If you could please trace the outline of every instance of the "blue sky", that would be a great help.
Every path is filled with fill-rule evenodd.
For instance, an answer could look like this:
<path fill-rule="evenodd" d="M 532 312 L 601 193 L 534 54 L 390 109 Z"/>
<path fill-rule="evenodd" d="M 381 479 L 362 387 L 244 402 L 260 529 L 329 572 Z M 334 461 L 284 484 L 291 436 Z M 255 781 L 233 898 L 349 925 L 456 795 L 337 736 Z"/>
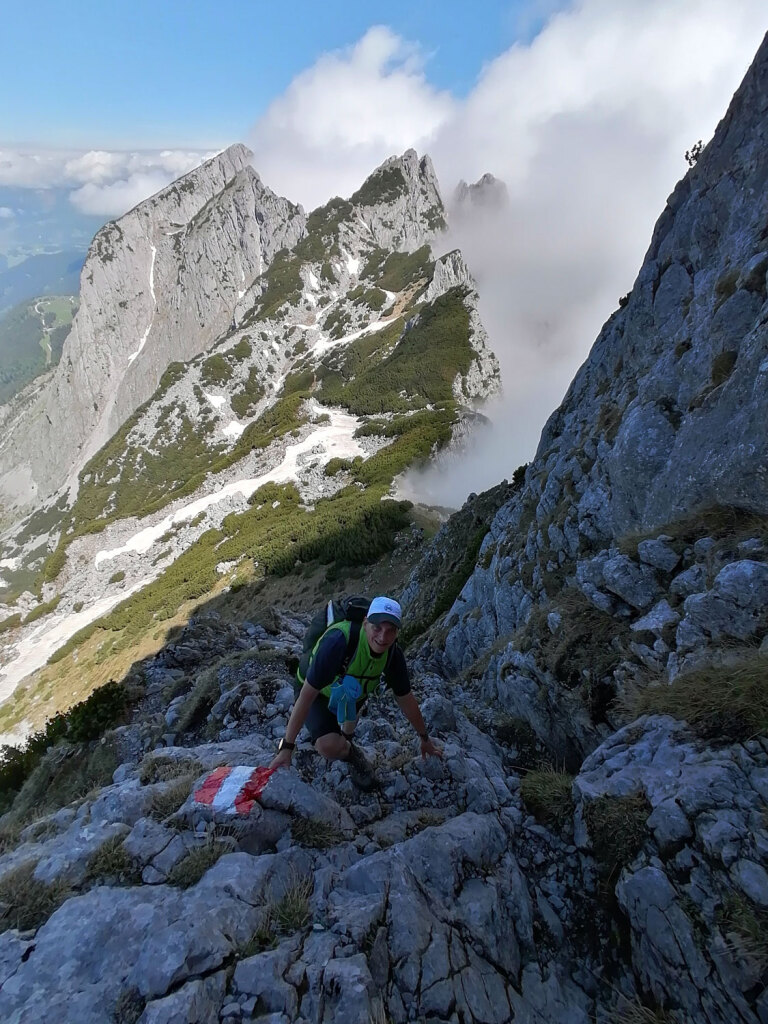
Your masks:
<path fill-rule="evenodd" d="M 472 7 L 464 0 L 391 0 L 385 5 L 334 0 L 320 2 L 266 3 L 255 0 L 10 0 L 4 6 L 0 44 L 0 94 L 14 99 L 0 111 L 0 143 L 73 147 L 218 147 L 244 137 L 272 99 L 284 91 L 296 74 L 313 63 L 321 53 L 353 45 L 371 26 L 384 21 L 393 32 L 421 47 L 430 83 L 461 98 L 471 89 L 484 64 L 509 47 L 518 38 L 528 39 L 556 4 L 486 0 Z"/>

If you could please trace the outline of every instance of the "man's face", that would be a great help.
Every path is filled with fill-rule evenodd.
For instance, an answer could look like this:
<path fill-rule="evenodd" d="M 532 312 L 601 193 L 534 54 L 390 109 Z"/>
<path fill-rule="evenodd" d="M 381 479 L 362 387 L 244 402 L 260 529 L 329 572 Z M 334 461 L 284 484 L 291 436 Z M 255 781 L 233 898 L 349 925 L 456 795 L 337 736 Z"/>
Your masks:
<path fill-rule="evenodd" d="M 393 645 L 397 638 L 399 630 L 392 622 L 384 622 L 376 624 L 371 623 L 367 618 L 364 621 L 364 628 L 369 647 L 374 654 L 380 654 L 386 651 Z"/>

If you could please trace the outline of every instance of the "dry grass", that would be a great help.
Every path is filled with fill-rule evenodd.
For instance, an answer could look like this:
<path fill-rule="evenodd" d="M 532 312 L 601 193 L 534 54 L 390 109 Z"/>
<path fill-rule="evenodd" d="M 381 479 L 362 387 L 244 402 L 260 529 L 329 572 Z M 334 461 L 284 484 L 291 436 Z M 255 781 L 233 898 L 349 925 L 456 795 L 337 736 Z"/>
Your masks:
<path fill-rule="evenodd" d="M 521 794 L 527 807 L 540 823 L 562 829 L 572 821 L 573 803 L 571 792 L 573 776 L 550 766 L 545 766 L 529 772 L 521 778 Z"/>
<path fill-rule="evenodd" d="M 145 785 L 169 781 L 191 775 L 197 777 L 203 773 L 203 765 L 195 758 L 173 758 L 162 755 L 155 756 L 146 755 L 139 768 L 139 777 L 141 784 Z"/>
<path fill-rule="evenodd" d="M 608 876 L 612 877 L 617 870 L 629 864 L 640 850 L 648 835 L 646 824 L 651 808 L 644 793 L 639 792 L 625 796 L 602 796 L 584 806 L 584 817 L 595 858 Z"/>
<path fill-rule="evenodd" d="M 303 846 L 319 849 L 324 849 L 338 844 L 343 841 L 343 834 L 338 828 L 318 819 L 296 818 L 291 825 L 291 834 L 294 839 Z"/>
<path fill-rule="evenodd" d="M 30 821 L 79 800 L 111 783 L 114 771 L 118 765 L 118 758 L 111 742 L 73 745 L 61 743 L 49 749 L 26 780 L 14 800 L 11 812 L 13 821 Z"/>
<path fill-rule="evenodd" d="M 181 888 L 187 888 L 197 883 L 203 876 L 224 854 L 232 852 L 233 844 L 211 837 L 202 844 L 188 853 L 171 871 L 168 876 L 168 883 Z"/>
<path fill-rule="evenodd" d="M 626 535 L 617 542 L 618 549 L 633 558 L 637 557 L 638 544 L 643 540 L 656 538 L 661 532 L 672 538 L 669 544 L 680 553 L 686 547 L 705 537 L 712 537 L 716 542 L 716 549 L 723 541 L 733 545 L 750 538 L 758 538 L 768 541 L 768 518 L 740 507 L 714 504 L 699 508 L 684 517 L 657 528 L 650 532 L 637 532 Z"/>
<path fill-rule="evenodd" d="M 87 869 L 86 878 L 92 882 L 111 881 L 121 885 L 129 885 L 138 884 L 141 880 L 141 874 L 137 862 L 128 854 L 123 845 L 124 836 L 115 836 L 101 845 L 90 858 Z"/>
<path fill-rule="evenodd" d="M 727 935 L 734 935 L 736 940 L 730 948 L 735 952 L 741 953 L 751 958 L 764 970 L 768 965 L 768 912 L 753 906 L 742 894 L 734 892 L 727 897 L 719 917 L 720 928 Z"/>
<path fill-rule="evenodd" d="M 177 778 L 164 789 L 153 794 L 148 814 L 156 820 L 163 821 L 178 810 L 190 794 L 194 782 L 197 776 L 196 774 L 188 774 Z"/>
<path fill-rule="evenodd" d="M 645 714 L 667 714 L 687 722 L 702 738 L 726 741 L 742 741 L 756 735 L 766 735 L 768 731 L 768 654 L 747 648 L 734 664 L 702 667 L 680 676 L 671 684 L 652 686 L 628 694 L 621 702 L 621 709 L 630 719 Z"/>
<path fill-rule="evenodd" d="M 619 1009 L 615 1024 L 675 1024 L 675 1018 L 667 1011 L 661 1008 L 652 1009 L 644 1005 L 637 999 L 630 1002 L 625 999 Z"/>
<path fill-rule="evenodd" d="M 27 862 L 0 878 L 0 933 L 9 929 L 36 930 L 73 894 L 68 886 L 59 880 L 47 886 L 33 878 L 36 862 Z"/>
<path fill-rule="evenodd" d="M 311 876 L 294 875 L 279 900 L 272 897 L 265 903 L 259 924 L 251 939 L 244 949 L 242 955 L 247 958 L 267 949 L 275 948 L 281 935 L 290 935 L 305 928 L 311 921 L 310 899 L 314 888 L 314 883 Z"/>

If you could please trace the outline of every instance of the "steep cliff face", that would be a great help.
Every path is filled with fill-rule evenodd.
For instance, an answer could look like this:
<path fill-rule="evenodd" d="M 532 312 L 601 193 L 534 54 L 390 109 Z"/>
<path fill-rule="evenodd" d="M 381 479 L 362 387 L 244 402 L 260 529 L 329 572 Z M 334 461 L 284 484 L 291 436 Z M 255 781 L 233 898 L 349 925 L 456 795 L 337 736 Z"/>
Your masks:
<path fill-rule="evenodd" d="M 62 486 L 156 388 L 163 371 L 172 360 L 186 360 L 209 347 L 229 326 L 239 295 L 265 270 L 277 250 L 296 242 L 304 230 L 304 212 L 266 189 L 249 164 L 250 151 L 235 145 L 104 228 L 94 238 L 81 277 L 81 304 L 59 366 L 51 378 L 2 410 L 3 439 L 0 443 L 0 497 L 5 505 L 27 505 L 36 498 L 43 499 Z"/>
<path fill-rule="evenodd" d="M 632 531 L 661 532 L 682 517 L 715 506 L 733 505 L 764 516 L 768 512 L 767 431 L 768 331 L 766 321 L 768 178 L 768 46 L 765 41 L 713 140 L 675 190 L 655 230 L 651 246 L 632 292 L 608 321 L 560 407 L 549 419 L 522 491 L 500 511 L 481 554 L 487 567 L 478 567 L 457 604 L 446 649 L 452 667 L 466 666 L 496 641 L 522 625 L 534 604 L 547 602 L 579 565 Z M 478 605 L 491 613 L 478 621 L 470 613 Z"/>

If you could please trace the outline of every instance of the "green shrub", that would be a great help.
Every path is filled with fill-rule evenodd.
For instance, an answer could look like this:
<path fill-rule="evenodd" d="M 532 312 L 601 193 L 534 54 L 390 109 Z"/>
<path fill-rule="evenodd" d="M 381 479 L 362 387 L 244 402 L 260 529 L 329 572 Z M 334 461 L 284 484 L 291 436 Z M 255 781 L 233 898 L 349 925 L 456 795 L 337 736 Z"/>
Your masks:
<path fill-rule="evenodd" d="M 224 386 L 232 377 L 233 371 L 231 364 L 225 356 L 217 353 L 211 356 L 202 363 L 201 370 L 201 381 L 204 387 Z"/>
<path fill-rule="evenodd" d="M 0 747 L 0 806 L 7 805 L 40 765 L 47 752 L 62 740 L 77 746 L 91 743 L 124 719 L 129 705 L 137 694 L 127 686 L 112 680 L 96 690 L 85 700 L 73 706 L 69 711 L 58 714 L 48 721 L 42 730 L 32 735 L 22 747 Z M 100 758 L 106 761 L 101 774 L 111 773 L 117 765 L 108 766 L 115 755 L 110 748 L 100 746 L 95 749 L 84 747 L 77 756 L 69 759 L 71 763 L 65 771 L 58 772 L 55 777 L 60 784 L 65 782 L 73 770 L 83 768 L 82 777 L 79 783 L 81 787 L 90 779 L 102 776 L 96 768 Z M 44 773 L 39 795 L 40 801 L 50 797 L 52 791 Z"/>
<path fill-rule="evenodd" d="M 0 634 L 18 627 L 22 624 L 22 615 L 19 613 L 14 613 L 0 622 Z"/>
<path fill-rule="evenodd" d="M 49 885 L 33 879 L 36 862 L 27 862 L 0 877 L 0 903 L 4 908 L 0 920 L 0 933 L 9 929 L 30 930 L 37 930 L 73 893 L 62 881 L 56 881 Z"/>
<path fill-rule="evenodd" d="M 58 606 L 61 600 L 61 595 L 58 595 L 48 602 L 40 604 L 29 612 L 22 622 L 26 625 L 33 622 L 53 612 Z"/>
<path fill-rule="evenodd" d="M 108 583 L 111 584 L 123 581 L 125 578 L 125 571 L 121 570 L 118 570 L 109 578 Z"/>
<path fill-rule="evenodd" d="M 349 199 L 350 204 L 361 206 L 374 206 L 388 203 L 394 200 L 407 189 L 407 184 L 401 169 L 395 166 L 378 169 L 369 176 L 360 188 Z"/>

